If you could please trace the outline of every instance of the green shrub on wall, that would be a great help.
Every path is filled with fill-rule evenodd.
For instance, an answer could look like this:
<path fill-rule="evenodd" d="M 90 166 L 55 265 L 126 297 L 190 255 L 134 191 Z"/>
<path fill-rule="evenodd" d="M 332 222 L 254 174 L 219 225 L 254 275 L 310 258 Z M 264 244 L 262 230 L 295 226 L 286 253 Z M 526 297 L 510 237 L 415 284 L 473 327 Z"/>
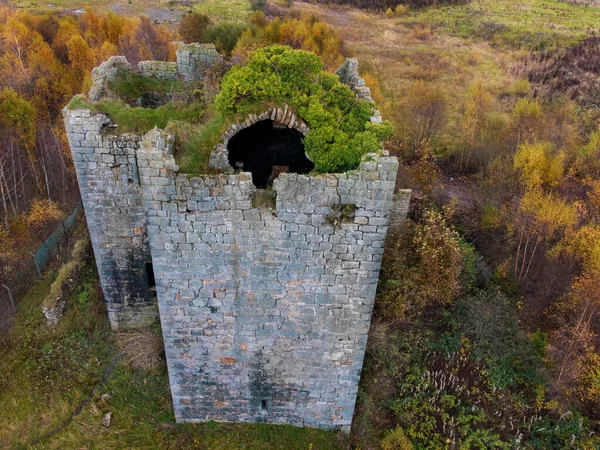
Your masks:
<path fill-rule="evenodd" d="M 391 135 L 390 123 L 375 125 L 368 122 L 372 113 L 373 104 L 357 100 L 351 89 L 339 81 L 338 77 L 324 71 L 322 61 L 313 53 L 279 45 L 253 51 L 246 66 L 234 66 L 223 78 L 221 91 L 214 100 L 217 110 L 228 119 L 244 118 L 250 113 L 260 113 L 269 105 L 280 106 L 287 103 L 311 128 L 304 141 L 305 150 L 315 165 L 315 170 L 322 173 L 347 171 L 358 168 L 362 156 L 367 153 L 379 151 L 382 147 L 381 142 Z"/>

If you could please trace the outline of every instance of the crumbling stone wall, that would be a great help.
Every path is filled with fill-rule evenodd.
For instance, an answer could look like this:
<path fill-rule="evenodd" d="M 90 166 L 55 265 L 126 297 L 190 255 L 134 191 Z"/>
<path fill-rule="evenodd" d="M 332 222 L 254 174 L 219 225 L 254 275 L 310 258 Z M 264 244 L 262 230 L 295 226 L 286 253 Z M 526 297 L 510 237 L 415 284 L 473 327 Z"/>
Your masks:
<path fill-rule="evenodd" d="M 158 300 L 177 421 L 190 422 L 211 420 L 286 423 L 327 428 L 347 428 L 351 424 L 391 207 L 398 162 L 395 158 L 371 154 L 365 156 L 359 170 L 343 174 L 313 176 L 282 173 L 273 186 L 277 201 L 273 208 L 252 205 L 256 191 L 249 173 L 192 177 L 177 173 L 168 136 L 157 130 L 146 135 L 138 154 L 139 172 L 148 220 L 148 231 L 157 283 Z"/>
<path fill-rule="evenodd" d="M 132 70 L 131 65 L 124 56 L 113 56 L 99 66 L 94 68 L 91 73 L 92 78 L 92 82 L 90 90 L 88 94 L 89 99 L 93 101 L 97 101 L 105 95 L 108 86 L 108 82 L 115 79 L 120 71 L 128 71 Z"/>
<path fill-rule="evenodd" d="M 367 101 L 373 102 L 370 89 L 365 83 L 364 79 L 359 76 L 359 62 L 357 58 L 347 58 L 345 62 L 339 66 L 335 73 L 335 74 L 339 76 L 341 82 L 348 85 L 355 93 L 357 98 Z M 380 111 L 373 109 L 373 115 L 370 119 L 371 123 L 382 123 L 383 121 Z"/>
<path fill-rule="evenodd" d="M 84 208 L 111 325 L 113 329 L 144 326 L 153 322 L 157 319 L 156 296 L 149 286 L 146 263 L 151 261 L 146 229 L 146 218 L 139 179 L 136 155 L 140 138 L 132 133 L 118 136 L 103 133 L 103 126 L 110 122 L 104 114 L 93 115 L 86 109 L 70 110 L 64 108 L 63 115 L 73 160 L 78 179 Z"/>
<path fill-rule="evenodd" d="M 154 78 L 162 80 L 167 80 L 176 81 L 178 78 L 178 66 L 176 62 L 152 61 L 140 61 L 137 66 L 137 72 L 144 77 Z"/>
<path fill-rule="evenodd" d="M 140 61 L 137 66 L 136 72 L 143 76 L 164 80 L 203 81 L 205 73 L 213 67 L 223 61 L 223 57 L 218 52 L 213 44 L 185 44 L 179 41 L 176 53 L 178 62 L 150 61 Z M 92 83 L 88 96 L 90 100 L 97 101 L 106 95 L 109 81 L 117 79 L 119 72 L 125 71 L 133 71 L 134 69 L 124 56 L 113 56 L 92 70 Z"/>
<path fill-rule="evenodd" d="M 184 81 L 190 81 L 196 79 L 202 80 L 205 71 L 223 62 L 223 58 L 216 50 L 214 44 L 200 44 L 196 43 L 186 44 L 180 42 L 176 51 L 177 57 L 178 72 Z"/>

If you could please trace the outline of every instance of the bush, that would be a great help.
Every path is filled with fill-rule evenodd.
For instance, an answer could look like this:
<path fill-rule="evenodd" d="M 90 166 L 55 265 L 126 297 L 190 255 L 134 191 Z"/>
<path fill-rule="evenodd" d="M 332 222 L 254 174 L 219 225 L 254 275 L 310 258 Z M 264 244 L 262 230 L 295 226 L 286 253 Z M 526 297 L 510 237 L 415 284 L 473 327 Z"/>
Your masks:
<path fill-rule="evenodd" d="M 450 228 L 441 214 L 434 210 L 426 210 L 420 223 L 405 221 L 399 230 L 390 232 L 386 252 L 382 266 L 381 301 L 386 313 L 397 319 L 403 319 L 411 315 L 418 315 L 425 307 L 435 304 L 442 305 L 451 304 L 460 290 L 460 282 L 463 260 L 457 233 Z"/>
<path fill-rule="evenodd" d="M 338 77 L 323 71 L 321 60 L 313 53 L 278 45 L 274 45 L 251 53 L 247 66 L 234 66 L 223 78 L 221 91 L 214 101 L 218 111 L 229 120 L 244 119 L 250 113 L 260 113 L 270 105 L 288 104 L 307 124 L 311 130 L 304 140 L 305 149 L 313 162 L 317 172 L 343 172 L 357 168 L 363 155 L 370 152 L 377 152 L 382 148 L 381 141 L 391 135 L 391 124 L 373 125 L 368 122 L 374 105 L 356 99 L 350 88 L 339 81 Z"/>
<path fill-rule="evenodd" d="M 396 6 L 395 11 L 394 11 L 396 16 L 402 16 L 406 15 L 409 11 L 409 6 L 400 4 Z"/>
<path fill-rule="evenodd" d="M 283 20 L 279 18 L 269 21 L 263 12 L 258 11 L 249 16 L 250 29 L 246 31 L 238 42 L 235 53 L 243 60 L 249 51 L 270 44 L 279 44 L 288 45 L 293 48 L 311 51 L 320 56 L 328 69 L 336 69 L 344 60 L 343 41 L 337 32 L 319 17 L 309 14 L 291 14 Z"/>
<path fill-rule="evenodd" d="M 223 53 L 230 54 L 236 46 L 239 39 L 247 28 L 247 26 L 243 24 L 232 22 L 219 22 L 216 24 L 207 26 L 202 37 L 202 42 L 207 43 L 214 43 L 218 51 Z"/>
<path fill-rule="evenodd" d="M 206 28 L 212 24 L 212 20 L 207 15 L 196 12 L 192 12 L 182 18 L 178 30 L 182 39 L 185 43 L 202 42 Z"/>
<path fill-rule="evenodd" d="M 520 96 L 526 96 L 529 92 L 531 88 L 529 81 L 526 79 L 519 79 L 513 83 L 511 90 L 513 95 Z"/>
<path fill-rule="evenodd" d="M 413 450 L 413 446 L 409 439 L 405 435 L 401 427 L 397 427 L 386 435 L 386 437 L 382 440 L 381 445 L 381 450 Z"/>
<path fill-rule="evenodd" d="M 429 143 L 436 137 L 445 124 L 446 118 L 447 101 L 443 93 L 438 89 L 428 84 L 421 80 L 413 83 L 407 91 L 400 108 L 400 117 L 402 125 L 402 131 L 403 139 L 409 152 L 414 156 L 415 152 L 422 147 L 424 142 Z"/>

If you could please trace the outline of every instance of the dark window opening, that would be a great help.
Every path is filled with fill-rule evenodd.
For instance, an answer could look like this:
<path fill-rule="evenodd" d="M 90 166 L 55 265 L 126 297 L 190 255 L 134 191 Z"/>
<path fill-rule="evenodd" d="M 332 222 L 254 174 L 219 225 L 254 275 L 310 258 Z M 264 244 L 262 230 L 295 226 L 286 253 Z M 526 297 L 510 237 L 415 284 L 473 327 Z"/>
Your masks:
<path fill-rule="evenodd" d="M 154 290 L 156 289 L 156 285 L 154 272 L 152 263 L 150 262 L 146 262 L 145 264 L 147 280 L 148 282 L 148 286 L 150 290 Z"/>
<path fill-rule="evenodd" d="M 280 173 L 285 172 L 304 174 L 309 172 L 314 168 L 314 164 L 306 157 L 302 141 L 303 135 L 299 131 L 285 127 L 274 126 L 273 120 L 264 120 L 242 130 L 230 139 L 228 144 L 229 156 L 229 162 L 233 168 L 252 173 L 253 183 L 257 188 L 265 188 L 271 185 L 274 180 Z"/>
<path fill-rule="evenodd" d="M 267 402 L 266 400 L 262 400 L 261 403 L 261 409 L 263 412 L 267 412 Z"/>

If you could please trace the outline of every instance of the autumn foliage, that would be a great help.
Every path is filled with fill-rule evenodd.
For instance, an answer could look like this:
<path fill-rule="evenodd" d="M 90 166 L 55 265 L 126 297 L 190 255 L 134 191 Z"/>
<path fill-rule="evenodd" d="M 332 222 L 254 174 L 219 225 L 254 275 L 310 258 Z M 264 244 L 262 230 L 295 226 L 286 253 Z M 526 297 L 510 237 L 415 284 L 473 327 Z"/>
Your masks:
<path fill-rule="evenodd" d="M 87 92 L 91 81 L 91 69 L 114 54 L 125 55 L 132 64 L 148 59 L 165 60 L 174 58 L 173 36 L 167 29 L 155 26 L 148 18 L 125 18 L 113 13 L 102 15 L 87 10 L 84 14 L 63 13 L 36 15 L 23 11 L 0 7 L 0 281 L 6 282 L 26 259 L 20 255 L 39 246 L 66 211 L 73 208 L 77 199 L 76 181 L 60 115 L 62 108 L 75 94 Z"/>

